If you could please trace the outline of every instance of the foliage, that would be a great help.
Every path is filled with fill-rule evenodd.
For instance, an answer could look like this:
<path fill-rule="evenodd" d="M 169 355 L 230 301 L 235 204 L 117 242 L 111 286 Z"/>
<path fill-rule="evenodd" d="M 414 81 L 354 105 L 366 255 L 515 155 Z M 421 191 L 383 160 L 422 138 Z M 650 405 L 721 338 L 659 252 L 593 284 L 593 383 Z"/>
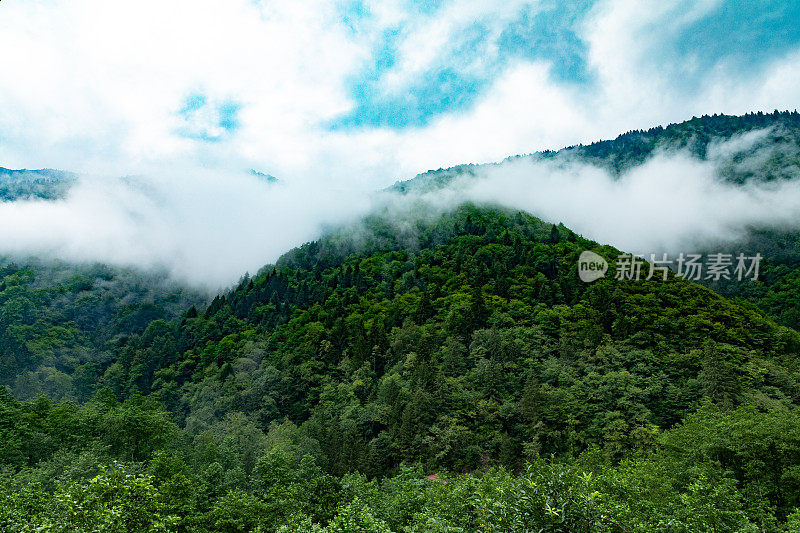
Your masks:
<path fill-rule="evenodd" d="M 668 280 L 580 282 L 575 267 L 581 251 L 591 250 L 608 259 L 613 274 L 618 251 L 522 213 L 467 204 L 436 216 L 412 208 L 406 217 L 387 211 L 297 248 L 203 307 L 188 292 L 143 281 L 137 274 L 94 267 L 5 264 L 0 272 L 0 381 L 0 457 L 0 531 L 280 531 L 284 532 L 751 531 L 800 531 L 799 317 L 797 235 L 753 229 L 746 242 L 755 250 L 772 250 L 761 282 L 702 286 L 670 276 Z M 537 155 L 542 158 L 580 157 L 619 173 L 661 148 L 678 146 L 706 158 L 714 140 L 765 127 L 787 147 L 797 140 L 797 114 L 701 117 L 680 125 L 623 135 L 616 141 Z M 754 175 L 733 160 L 721 172 L 730 181 L 791 179 L 794 171 L 787 150 Z M 466 167 L 428 176 L 413 186 L 424 189 L 428 180 L 446 181 L 475 169 Z"/>

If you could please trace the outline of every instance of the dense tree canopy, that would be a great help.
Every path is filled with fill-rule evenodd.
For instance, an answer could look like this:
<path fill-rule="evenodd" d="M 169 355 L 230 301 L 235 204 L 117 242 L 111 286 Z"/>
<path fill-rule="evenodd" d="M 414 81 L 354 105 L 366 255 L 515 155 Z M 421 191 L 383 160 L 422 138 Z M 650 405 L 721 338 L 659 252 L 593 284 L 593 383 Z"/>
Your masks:
<path fill-rule="evenodd" d="M 90 267 L 3 264 L 0 274 L 0 445 L 0 531 L 258 531 L 305 532 L 610 531 L 800 531 L 800 302 L 798 234 L 754 227 L 737 251 L 765 254 L 761 281 L 697 284 L 671 275 L 665 280 L 618 280 L 613 277 L 620 252 L 520 212 L 469 204 L 438 214 L 414 206 L 402 214 L 388 210 L 294 250 L 205 305 L 197 295 L 130 272 Z M 799 139 L 797 113 L 702 117 L 671 127 L 625 134 L 617 140 L 536 157 L 581 156 L 619 172 L 667 142 L 678 143 L 704 157 L 712 139 L 768 126 L 784 145 Z M 751 177 L 735 164 L 726 170 L 726 180 L 791 179 L 794 164 L 781 158 Z M 578 278 L 576 264 L 585 249 L 609 260 L 609 276 L 587 285 Z M 424 176 L 414 187 L 428 187 L 471 168 L 461 167 Z"/>
<path fill-rule="evenodd" d="M 684 279 L 580 282 L 575 271 L 578 254 L 588 248 L 614 262 L 620 252 L 524 214 L 466 205 L 440 217 L 407 225 L 376 214 L 356 239 L 347 230 L 299 248 L 198 311 L 193 307 L 174 320 L 160 318 L 113 341 L 114 356 L 102 359 L 84 386 L 93 399 L 83 405 L 2 397 L 3 518 L 9 531 L 30 523 L 57 530 L 84 530 L 335 531 L 518 531 L 527 527 L 557 531 L 767 530 L 796 520 L 800 424 L 797 420 L 799 334 L 762 314 Z M 26 306 L 7 307 L 24 321 Z"/>

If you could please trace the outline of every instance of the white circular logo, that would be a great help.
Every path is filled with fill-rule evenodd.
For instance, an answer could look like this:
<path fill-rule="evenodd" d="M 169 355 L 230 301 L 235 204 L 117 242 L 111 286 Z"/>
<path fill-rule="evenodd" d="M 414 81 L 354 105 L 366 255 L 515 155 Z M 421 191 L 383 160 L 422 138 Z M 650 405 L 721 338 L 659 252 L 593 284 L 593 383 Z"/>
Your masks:
<path fill-rule="evenodd" d="M 605 276 L 608 269 L 608 263 L 602 256 L 590 251 L 583 251 L 579 257 L 578 264 L 578 272 L 580 279 L 584 282 L 589 283 Z"/>

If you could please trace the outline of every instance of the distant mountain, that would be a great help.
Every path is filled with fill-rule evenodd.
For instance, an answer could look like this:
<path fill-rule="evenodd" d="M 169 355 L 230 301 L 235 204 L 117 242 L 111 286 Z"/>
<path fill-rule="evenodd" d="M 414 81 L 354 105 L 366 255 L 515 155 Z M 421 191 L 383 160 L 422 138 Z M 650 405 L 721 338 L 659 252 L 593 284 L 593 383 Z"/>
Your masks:
<path fill-rule="evenodd" d="M 31 170 L 16 170 L 0 168 L 0 201 L 9 201 L 34 199 L 55 200 L 64 198 L 68 191 L 77 180 L 77 175 L 70 172 L 49 169 Z"/>
<path fill-rule="evenodd" d="M 800 183 L 800 112 L 777 112 L 771 113 L 752 113 L 741 116 L 706 115 L 668 126 L 627 132 L 614 139 L 569 147 L 556 151 L 547 151 L 510 157 L 504 161 L 548 161 L 558 164 L 582 163 L 597 166 L 616 176 L 644 162 L 659 151 L 685 151 L 702 160 L 713 159 L 720 178 L 736 184 L 743 184 L 755 181 L 796 180 Z M 770 227 L 753 227 L 736 243 L 707 243 L 708 252 L 726 251 L 733 253 L 760 254 L 764 257 L 758 282 L 749 284 L 721 281 L 699 281 L 721 294 L 754 306 L 771 315 L 782 324 L 800 330 L 800 272 L 800 232 Z M 486 169 L 504 164 L 500 162 L 486 165 L 461 165 L 446 169 L 432 170 L 405 181 L 399 181 L 386 190 L 402 194 L 436 191 L 450 186 L 462 179 L 478 179 Z"/>
<path fill-rule="evenodd" d="M 719 172 L 722 177 L 732 182 L 743 183 L 752 180 L 800 179 L 800 114 L 796 111 L 777 112 L 766 114 L 759 112 L 741 116 L 719 115 L 706 115 L 664 127 L 659 126 L 646 130 L 632 130 L 614 139 L 567 147 L 557 151 L 546 151 L 510 157 L 503 161 L 521 160 L 588 163 L 603 168 L 616 175 L 642 163 L 659 150 L 685 150 L 699 158 L 705 159 L 713 155 L 719 157 Z M 389 190 L 402 193 L 429 191 L 448 186 L 456 179 L 477 177 L 481 169 L 499 165 L 503 162 L 480 165 L 460 165 L 445 169 L 432 170 L 418 175 L 409 180 L 396 182 Z M 742 150 L 716 154 L 713 149 L 721 143 L 759 131 L 764 134 L 753 136 Z M 765 157 L 753 158 L 754 153 Z"/>
<path fill-rule="evenodd" d="M 251 169 L 251 174 L 268 183 L 275 183 L 279 181 L 278 178 L 272 175 L 262 172 Z"/>

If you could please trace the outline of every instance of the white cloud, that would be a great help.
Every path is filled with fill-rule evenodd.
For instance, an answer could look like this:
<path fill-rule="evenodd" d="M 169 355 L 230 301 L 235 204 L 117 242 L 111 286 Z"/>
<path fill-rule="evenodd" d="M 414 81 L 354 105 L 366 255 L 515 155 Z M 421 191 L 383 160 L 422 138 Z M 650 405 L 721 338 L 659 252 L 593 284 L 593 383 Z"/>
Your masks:
<path fill-rule="evenodd" d="M 577 95 L 570 90 L 558 87 L 550 81 L 548 63 L 518 63 L 509 68 L 497 81 L 487 95 L 479 101 L 469 113 L 443 117 L 415 135 L 403 136 L 403 152 L 410 155 L 413 164 L 419 166 L 439 158 L 443 167 L 461 163 L 497 161 L 511 154 L 525 153 L 547 148 L 555 149 L 584 140 L 591 139 L 592 131 L 596 129 L 574 105 Z"/>
<path fill-rule="evenodd" d="M 399 217 L 416 206 L 417 196 L 396 197 L 363 193 L 362 189 L 320 185 L 311 192 L 301 181 L 270 184 L 249 173 L 206 171 L 182 167 L 165 167 L 151 174 L 122 179 L 83 176 L 64 201 L 23 201 L 0 203 L 0 238 L 3 253 L 52 257 L 70 261 L 98 261 L 118 265 L 164 270 L 177 279 L 213 290 L 233 283 L 246 271 L 254 272 L 289 249 L 321 235 L 327 228 L 356 222 L 366 214 L 390 204 Z M 478 178 L 454 183 L 446 190 L 422 195 L 432 215 L 465 201 L 489 202 L 527 211 L 548 221 L 561 222 L 589 238 L 637 253 L 691 252 L 704 242 L 736 239 L 750 226 L 800 227 L 800 184 L 796 181 L 754 182 L 742 187 L 717 179 L 716 170 L 742 151 L 766 157 L 769 148 L 760 146 L 767 129 L 712 145 L 709 160 L 699 160 L 686 153 L 662 152 L 619 177 L 609 175 L 605 170 L 569 159 L 541 160 L 520 159 L 478 169 Z"/>
<path fill-rule="evenodd" d="M 699 160 L 685 153 L 662 152 L 617 178 L 597 167 L 584 164 L 547 161 L 532 162 L 528 160 L 510 161 L 483 171 L 480 179 L 457 185 L 455 200 L 488 201 L 529 212 L 545 220 L 563 223 L 578 233 L 604 244 L 612 244 L 622 250 L 646 254 L 694 252 L 705 243 L 730 242 L 742 237 L 749 227 L 800 228 L 800 185 L 797 181 L 751 182 L 743 186 L 724 181 L 715 174 L 719 161 Z M 732 153 L 736 150 L 722 147 L 719 154 Z M 742 146 L 738 139 L 732 142 Z"/>
<path fill-rule="evenodd" d="M 469 109 L 444 114 L 423 127 L 396 130 L 370 127 L 353 131 L 329 131 L 325 124 L 354 107 L 349 85 L 368 64 L 384 29 L 401 28 L 397 64 L 382 77 L 386 93 L 402 92 L 430 68 L 450 60 L 459 34 L 479 20 L 491 34 L 458 68 L 484 69 L 496 59 L 495 39 L 526 3 L 536 9 L 537 2 L 517 1 L 498 6 L 472 0 L 457 0 L 428 15 L 417 15 L 401 2 L 369 2 L 370 16 L 354 31 L 341 22 L 335 3 L 313 0 L 291 2 L 183 0 L 123 3 L 98 0 L 5 2 L 0 7 L 0 70 L 0 164 L 13 167 L 52 167 L 88 171 L 125 173 L 147 169 L 164 159 L 200 160 L 204 166 L 256 166 L 287 179 L 322 180 L 337 179 L 378 186 L 420 171 L 465 161 L 487 161 L 507 155 L 610 137 L 628 129 L 646 127 L 708 112 L 735 112 L 793 106 L 800 91 L 800 52 L 789 55 L 758 76 L 717 66 L 699 89 L 684 90 L 677 81 L 692 67 L 691 57 L 676 61 L 659 53 L 664 44 L 720 2 L 711 0 L 691 4 L 669 0 L 654 6 L 628 0 L 608 0 L 597 4 L 578 31 L 588 46 L 588 64 L 595 78 L 587 84 L 563 84 L 550 77 L 548 62 L 516 62 L 508 65 Z M 228 137 L 201 123 L 196 130 L 211 132 L 222 141 L 213 145 L 179 135 L 188 131 L 178 112 L 188 95 L 200 92 L 215 101 L 238 101 L 240 130 Z"/>
<path fill-rule="evenodd" d="M 14 125 L 11 149 L 0 149 L 2 161 L 76 168 L 108 167 L 109 154 L 96 151 L 110 132 L 120 140 L 116 155 L 126 163 L 167 156 L 191 156 L 197 144 L 175 135 L 180 123 L 176 113 L 186 96 L 199 90 L 216 99 L 233 99 L 242 103 L 243 130 L 238 149 L 245 152 L 254 143 L 261 147 L 274 146 L 266 159 L 291 151 L 286 140 L 301 144 L 309 135 L 309 128 L 349 108 L 344 80 L 365 50 L 348 38 L 336 21 L 329 2 L 315 1 L 258 4 L 245 0 L 225 2 L 175 0 L 167 3 L 152 0 L 130 3 L 79 0 L 72 2 L 19 2 L 0 5 L 0 46 L 6 52 L 0 56 L 0 68 L 5 74 L 0 82 L 1 126 Z M 73 153 L 72 139 L 85 138 L 82 153 Z"/>
<path fill-rule="evenodd" d="M 286 250 L 319 236 L 325 226 L 354 221 L 368 212 L 373 201 L 371 196 L 352 190 L 323 189 L 312 195 L 302 186 L 289 183 L 268 184 L 250 173 L 220 173 L 173 167 L 150 175 L 124 179 L 82 177 L 63 201 L 21 201 L 0 203 L 0 240 L 3 252 L 19 256 L 34 255 L 73 261 L 98 261 L 110 264 L 164 270 L 177 279 L 212 289 L 228 286 L 246 271 L 255 272 L 266 263 L 275 261 Z"/>
<path fill-rule="evenodd" d="M 428 71 L 440 67 L 445 61 L 461 60 L 461 64 L 448 66 L 477 70 L 475 74 L 480 75 L 481 67 L 486 67 L 485 63 L 495 58 L 498 51 L 492 46 L 503 30 L 518 14 L 523 6 L 537 4 L 528 0 L 510 0 L 500 3 L 491 3 L 481 0 L 459 0 L 448 4 L 430 16 L 410 22 L 404 29 L 398 53 L 397 64 L 382 77 L 383 90 L 391 94 L 403 91 Z M 485 46 L 472 50 L 468 57 L 453 58 L 453 47 L 462 44 L 460 33 L 474 24 L 480 24 L 489 34 L 485 40 Z"/>

